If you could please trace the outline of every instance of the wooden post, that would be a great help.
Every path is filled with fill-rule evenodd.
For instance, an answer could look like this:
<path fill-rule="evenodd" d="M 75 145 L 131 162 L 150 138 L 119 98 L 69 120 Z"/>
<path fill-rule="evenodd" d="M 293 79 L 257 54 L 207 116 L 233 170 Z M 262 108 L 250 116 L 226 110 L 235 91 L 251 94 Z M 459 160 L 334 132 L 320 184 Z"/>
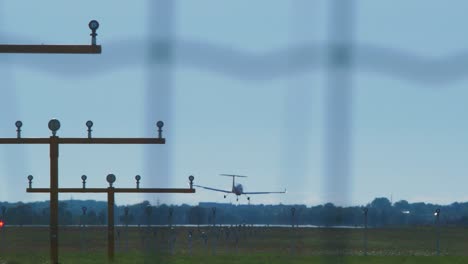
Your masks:
<path fill-rule="evenodd" d="M 50 228 L 49 232 L 50 236 L 50 257 L 53 264 L 58 264 L 58 161 L 59 153 L 58 136 L 51 136 L 50 139 L 50 202 L 50 222 L 49 224 Z"/>
<path fill-rule="evenodd" d="M 114 241 L 115 243 L 114 236 L 114 208 L 115 204 L 114 197 L 114 188 L 112 187 L 108 187 L 107 191 L 108 199 L 108 258 L 111 263 L 114 259 Z"/>

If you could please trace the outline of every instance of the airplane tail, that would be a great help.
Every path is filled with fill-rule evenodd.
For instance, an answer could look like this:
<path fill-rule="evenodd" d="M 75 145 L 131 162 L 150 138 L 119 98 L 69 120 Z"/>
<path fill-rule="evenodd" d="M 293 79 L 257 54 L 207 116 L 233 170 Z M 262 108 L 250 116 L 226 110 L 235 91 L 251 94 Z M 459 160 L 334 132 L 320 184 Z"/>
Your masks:
<path fill-rule="evenodd" d="M 248 177 L 246 176 L 241 175 L 227 174 L 218 174 L 221 176 L 234 177 L 232 178 L 239 177 Z"/>
<path fill-rule="evenodd" d="M 246 176 L 241 175 L 229 174 L 220 174 L 218 175 L 223 176 L 232 177 L 232 192 L 235 192 L 235 178 L 238 177 L 248 177 Z"/>

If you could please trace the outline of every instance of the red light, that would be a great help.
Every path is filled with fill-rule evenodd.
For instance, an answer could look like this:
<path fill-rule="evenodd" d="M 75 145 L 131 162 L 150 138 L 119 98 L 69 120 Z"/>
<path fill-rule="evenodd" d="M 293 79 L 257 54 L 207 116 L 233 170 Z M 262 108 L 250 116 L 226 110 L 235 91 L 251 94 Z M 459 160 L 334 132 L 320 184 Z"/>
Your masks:
<path fill-rule="evenodd" d="M 0 227 L 1 229 L 4 225 L 4 222 L 0 220 Z"/>

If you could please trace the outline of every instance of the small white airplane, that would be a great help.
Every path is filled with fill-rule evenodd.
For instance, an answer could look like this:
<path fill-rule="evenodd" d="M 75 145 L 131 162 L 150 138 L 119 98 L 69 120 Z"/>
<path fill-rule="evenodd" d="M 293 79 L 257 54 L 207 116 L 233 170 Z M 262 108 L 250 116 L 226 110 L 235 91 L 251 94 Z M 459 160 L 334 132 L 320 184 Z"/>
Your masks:
<path fill-rule="evenodd" d="M 236 184 L 235 182 L 235 178 L 238 177 L 248 177 L 246 176 L 230 174 L 220 174 L 221 176 L 225 176 L 232 177 L 232 187 L 231 191 L 227 190 L 217 189 L 215 188 L 198 185 L 192 185 L 194 186 L 202 188 L 209 190 L 221 192 L 226 193 L 223 198 L 226 198 L 228 194 L 232 193 L 236 195 L 236 201 L 238 201 L 240 195 L 268 194 L 277 193 L 286 193 L 286 188 L 284 191 L 268 192 L 244 192 L 243 190 L 243 186 L 240 184 Z M 250 197 L 247 196 L 248 201 L 250 202 Z"/>

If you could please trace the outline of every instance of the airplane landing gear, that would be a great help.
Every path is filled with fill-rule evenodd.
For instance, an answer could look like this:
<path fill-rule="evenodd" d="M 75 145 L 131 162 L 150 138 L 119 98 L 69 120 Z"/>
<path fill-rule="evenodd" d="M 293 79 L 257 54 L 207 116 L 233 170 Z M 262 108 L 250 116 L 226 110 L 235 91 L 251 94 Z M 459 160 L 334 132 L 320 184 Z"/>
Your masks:
<path fill-rule="evenodd" d="M 224 198 L 226 198 L 226 195 L 224 195 Z"/>
<path fill-rule="evenodd" d="M 250 206 L 250 197 L 247 197 L 248 203 Z"/>
<path fill-rule="evenodd" d="M 237 196 L 236 201 L 238 201 L 238 197 Z"/>

